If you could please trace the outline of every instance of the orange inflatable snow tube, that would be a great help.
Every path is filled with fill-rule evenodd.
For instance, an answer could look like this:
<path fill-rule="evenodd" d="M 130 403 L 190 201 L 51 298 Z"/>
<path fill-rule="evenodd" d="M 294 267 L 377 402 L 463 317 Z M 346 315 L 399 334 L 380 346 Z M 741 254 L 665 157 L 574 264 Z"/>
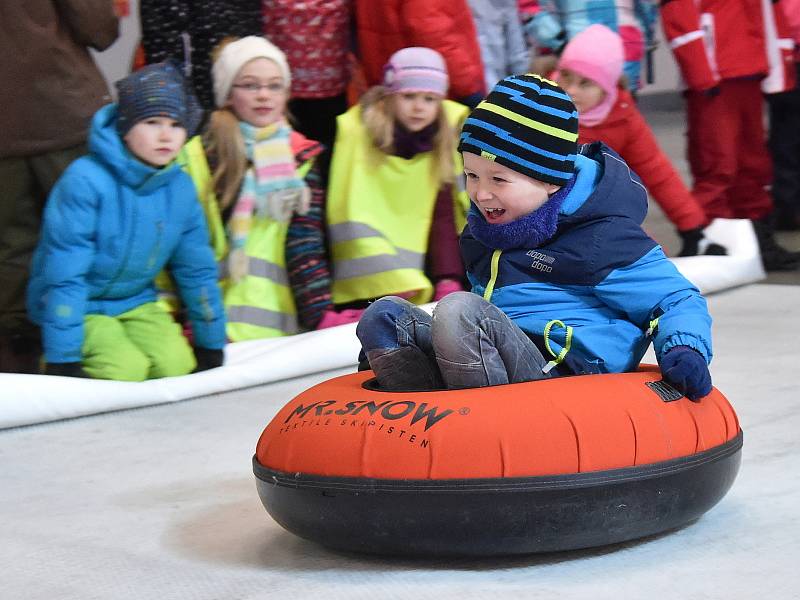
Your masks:
<path fill-rule="evenodd" d="M 265 429 L 257 445 L 253 464 L 263 504 L 282 526 L 304 537 L 339 548 L 385 553 L 426 554 L 506 554 L 560 550 L 618 542 L 682 525 L 703 513 L 723 496 L 738 473 L 742 436 L 736 414 L 726 398 L 716 389 L 699 402 L 691 402 L 662 381 L 656 366 L 644 366 L 636 373 L 578 376 L 527 383 L 453 391 L 411 392 L 380 392 L 370 371 L 339 377 L 314 386 L 288 403 Z"/>

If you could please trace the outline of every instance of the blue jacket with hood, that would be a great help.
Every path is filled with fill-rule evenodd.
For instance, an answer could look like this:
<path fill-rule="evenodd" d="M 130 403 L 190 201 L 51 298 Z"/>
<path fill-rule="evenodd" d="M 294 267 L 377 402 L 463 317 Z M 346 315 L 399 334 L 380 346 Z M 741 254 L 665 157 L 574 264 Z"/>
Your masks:
<path fill-rule="evenodd" d="M 483 245 L 466 228 L 460 241 L 472 289 L 503 310 L 537 345 L 546 357 L 555 357 L 568 348 L 562 364 L 575 374 L 634 371 L 652 340 L 659 363 L 663 353 L 679 344 L 696 349 L 709 363 L 711 359 L 711 320 L 704 298 L 664 255 L 662 248 L 640 228 L 647 211 L 647 192 L 639 179 L 616 153 L 599 142 L 582 147 L 576 161 L 576 182 L 561 206 L 555 235 L 537 248 L 517 248 L 501 252 Z"/>
<path fill-rule="evenodd" d="M 127 148 L 116 129 L 117 105 L 111 104 L 100 109 L 93 118 L 89 138 L 89 154 L 73 162 L 54 186 L 46 206 L 41 238 L 33 259 L 27 297 L 28 312 L 32 320 L 41 326 L 46 360 L 51 363 L 80 362 L 84 335 L 83 326 L 85 314 L 98 314 L 116 316 L 157 298 L 153 279 L 166 266 L 173 276 L 191 320 L 196 346 L 218 350 L 225 345 L 225 317 L 217 280 L 217 267 L 209 242 L 205 219 L 191 178 L 174 162 L 159 170 L 136 159 Z"/>

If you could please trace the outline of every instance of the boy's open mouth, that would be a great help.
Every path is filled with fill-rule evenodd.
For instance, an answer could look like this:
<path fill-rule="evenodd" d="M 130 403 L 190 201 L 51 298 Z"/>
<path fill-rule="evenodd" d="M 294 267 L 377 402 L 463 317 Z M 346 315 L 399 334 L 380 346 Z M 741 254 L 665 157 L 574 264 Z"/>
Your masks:
<path fill-rule="evenodd" d="M 484 210 L 486 217 L 487 221 L 491 221 L 490 222 L 499 220 L 503 215 L 506 212 L 505 209 L 499 208 L 485 208 Z"/>

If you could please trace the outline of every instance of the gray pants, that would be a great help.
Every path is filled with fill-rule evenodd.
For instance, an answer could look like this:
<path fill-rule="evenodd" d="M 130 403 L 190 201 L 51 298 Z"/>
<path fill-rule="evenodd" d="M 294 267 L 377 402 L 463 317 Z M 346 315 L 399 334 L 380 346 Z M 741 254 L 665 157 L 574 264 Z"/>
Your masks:
<path fill-rule="evenodd" d="M 505 313 L 479 296 L 469 292 L 457 292 L 444 297 L 437 305 L 432 316 L 406 300 L 396 297 L 385 297 L 371 304 L 362 317 L 357 327 L 357 335 L 381 387 L 388 390 L 406 390 L 457 389 L 514 383 L 548 378 L 555 375 L 554 371 L 543 374 L 542 370 L 547 362 L 537 347 Z"/>

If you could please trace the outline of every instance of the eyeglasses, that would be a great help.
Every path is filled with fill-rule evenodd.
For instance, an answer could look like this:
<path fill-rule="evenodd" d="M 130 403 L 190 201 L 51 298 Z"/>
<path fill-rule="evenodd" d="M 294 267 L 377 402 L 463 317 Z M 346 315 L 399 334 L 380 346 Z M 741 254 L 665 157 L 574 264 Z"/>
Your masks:
<path fill-rule="evenodd" d="M 248 83 L 234 84 L 232 87 L 243 90 L 245 92 L 254 94 L 263 88 L 272 93 L 278 93 L 285 92 L 286 88 L 283 83 L 277 82 L 272 82 L 265 84 L 261 84 L 253 82 Z"/>

